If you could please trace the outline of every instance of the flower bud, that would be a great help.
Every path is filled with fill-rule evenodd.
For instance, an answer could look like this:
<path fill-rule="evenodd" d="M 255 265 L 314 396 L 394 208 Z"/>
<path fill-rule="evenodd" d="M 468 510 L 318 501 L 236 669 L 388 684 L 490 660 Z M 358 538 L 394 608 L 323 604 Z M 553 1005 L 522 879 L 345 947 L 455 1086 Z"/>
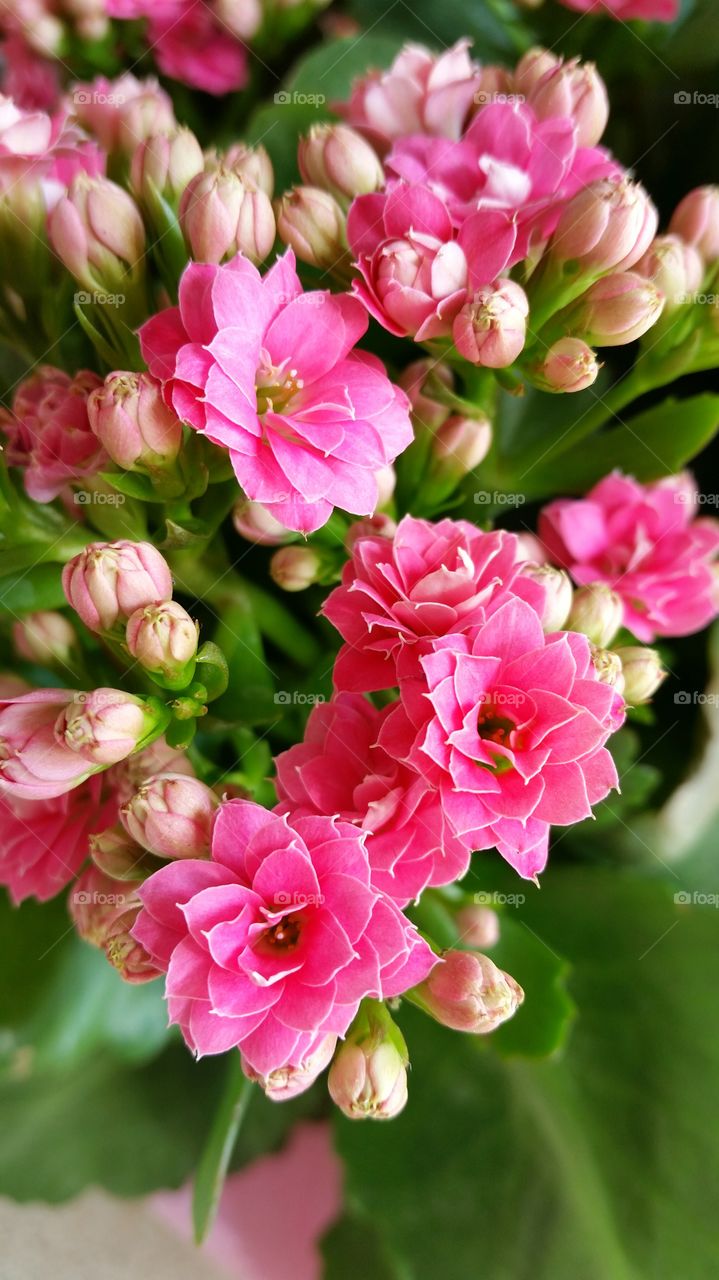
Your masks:
<path fill-rule="evenodd" d="M 670 234 L 656 237 L 647 251 L 635 266 L 635 272 L 652 281 L 665 297 L 665 312 L 672 311 L 678 306 L 691 300 L 691 296 L 699 290 L 704 272 L 704 266 L 698 250 L 693 246 L 684 242 L 678 235 Z"/>
<path fill-rule="evenodd" d="M 72 93 L 72 114 L 82 127 L 95 136 L 106 152 L 120 152 L 129 156 L 149 134 L 172 129 L 176 125 L 171 99 L 154 78 L 139 80 L 129 72 L 112 81 L 101 75 L 89 83 L 74 85 Z"/>
<path fill-rule="evenodd" d="M 102 688 L 78 694 L 60 714 L 54 727 L 57 742 L 67 746 L 84 760 L 99 767 L 118 763 L 137 750 L 166 725 L 168 717 L 162 706 L 117 689 Z"/>
<path fill-rule="evenodd" d="M 510 975 L 502 971 L 486 956 L 478 952 L 451 950 L 444 953 L 441 963 L 432 970 L 427 979 L 411 992 L 411 1000 L 442 1024 L 456 1030 L 476 1034 L 489 1034 L 513 1015 L 525 997 L 522 989 Z"/>
<path fill-rule="evenodd" d="M 563 629 L 570 614 L 573 598 L 573 590 L 571 580 L 566 572 L 549 564 L 528 563 L 523 566 L 522 573 L 540 584 L 544 590 L 544 604 L 542 614 L 542 626 L 546 634 L 551 634 Z"/>
<path fill-rule="evenodd" d="M 172 580 L 169 568 L 161 554 L 148 542 L 117 541 L 113 543 L 92 543 L 65 565 L 62 576 L 63 589 L 69 603 L 92 632 L 110 632 L 125 621 L 138 609 L 170 600 L 172 595 Z"/>
<path fill-rule="evenodd" d="M 571 117 L 577 128 L 576 143 L 583 148 L 596 146 L 604 131 L 609 117 L 609 102 L 605 84 L 592 63 L 582 63 L 578 58 L 565 62 L 544 51 L 530 50 L 515 71 L 515 80 L 538 119 L 545 120 L 555 117 Z M 529 74 L 523 74 L 523 65 L 537 51 L 553 62 L 535 60 Z"/>
<path fill-rule="evenodd" d="M 405 1041 L 383 1004 L 373 1001 L 364 1001 L 344 1041 L 337 1050 L 328 1074 L 328 1088 L 333 1101 L 349 1119 L 371 1118 L 390 1119 L 402 1110 L 407 1100 L 407 1070 L 409 1059 Z"/>
<path fill-rule="evenodd" d="M 315 187 L 294 187 L 277 202 L 277 231 L 283 242 L 292 248 L 301 261 L 324 270 L 337 266 L 344 258 L 347 251 L 345 215 L 332 195 Z"/>
<path fill-rule="evenodd" d="M 89 852 L 94 864 L 105 874 L 118 881 L 142 881 L 147 875 L 148 851 L 135 842 L 121 826 L 117 825 L 97 834 L 91 834 L 89 838 Z"/>
<path fill-rule="evenodd" d="M 232 513 L 233 524 L 237 532 L 246 539 L 257 544 L 270 546 L 281 544 L 294 535 L 284 526 L 261 504 L 243 497 L 236 503 Z"/>
<path fill-rule="evenodd" d="M 213 171 L 199 173 L 187 186 L 180 201 L 179 218 L 186 241 L 195 260 L 208 263 L 220 263 L 241 252 L 255 264 L 262 262 L 270 252 L 275 239 L 275 220 L 270 198 L 231 170 L 220 168 Z"/>
<path fill-rule="evenodd" d="M 294 592 L 306 589 L 316 581 L 321 562 L 316 552 L 309 547 L 291 546 L 280 549 L 274 553 L 270 561 L 270 573 L 275 583 L 285 591 Z"/>
<path fill-rule="evenodd" d="M 570 332 L 578 334 L 592 346 L 614 346 L 627 344 L 642 336 L 659 319 L 664 305 L 664 296 L 652 282 L 633 272 L 623 272 L 605 276 L 592 285 L 582 297 L 558 318 Z"/>
<path fill-rule="evenodd" d="M 104 951 L 108 960 L 120 973 L 125 981 L 136 983 L 150 980 L 160 975 L 143 947 L 131 937 L 131 933 L 142 904 L 136 888 L 126 882 L 114 880 L 94 865 L 89 865 L 79 877 L 70 891 L 68 905 L 77 932 L 82 939 Z"/>
<path fill-rule="evenodd" d="M 657 225 L 657 212 L 643 187 L 625 177 L 600 179 L 590 183 L 581 190 L 565 205 L 549 245 L 549 258 L 560 263 L 571 263 L 573 268 L 583 273 L 598 274 L 614 269 L 628 269 L 645 253 L 655 234 Z"/>
<path fill-rule="evenodd" d="M 298 164 L 303 181 L 309 185 L 327 191 L 340 202 L 349 201 L 360 195 L 377 191 L 384 185 L 385 177 L 383 167 L 376 153 L 367 141 L 356 131 L 344 124 L 319 124 L 312 126 L 308 135 L 300 140 L 298 147 Z"/>
<path fill-rule="evenodd" d="M 450 415 L 450 408 L 432 397 L 431 388 L 427 386 L 432 380 L 436 380 L 451 392 L 454 388 L 454 375 L 451 368 L 446 364 L 425 358 L 413 362 L 403 370 L 397 381 L 410 399 L 412 415 L 416 422 L 427 429 L 435 432 Z"/>
<path fill-rule="evenodd" d="M 540 389 L 555 393 L 574 393 L 584 390 L 595 382 L 601 367 L 594 352 L 581 338 L 566 337 L 558 340 L 551 346 L 540 363 L 532 367 L 530 371 L 534 382 Z"/>
<path fill-rule="evenodd" d="M 67 194 L 58 201 L 48 218 L 48 234 L 54 250 L 72 276 L 87 289 L 118 290 L 140 271 L 145 251 L 145 231 L 138 209 L 131 197 L 120 187 L 104 178 L 92 178 L 81 172 L 74 179 Z"/>
<path fill-rule="evenodd" d="M 597 680 L 613 688 L 622 696 L 624 689 L 624 679 L 621 661 L 616 652 L 592 646 L 591 657 Z"/>
<path fill-rule="evenodd" d="M 513 74 L 511 88 L 519 92 L 526 98 L 534 91 L 546 75 L 562 65 L 562 59 L 545 48 L 538 46 L 532 46 L 522 57 L 517 64 Z"/>
<path fill-rule="evenodd" d="M 264 146 L 251 147 L 239 142 L 232 145 L 223 155 L 222 164 L 225 169 L 229 169 L 238 175 L 250 186 L 262 191 L 271 198 L 274 191 L 274 173 L 272 163 Z"/>
<path fill-rule="evenodd" d="M 545 547 L 536 535 L 526 532 L 517 532 L 515 536 L 517 545 L 515 557 L 515 562 L 530 562 L 535 565 L 544 565 L 548 559 Z"/>
<path fill-rule="evenodd" d="M 72 790 L 97 770 L 83 760 L 57 738 L 56 728 L 59 716 L 79 695 L 73 690 L 53 688 L 25 690 L 22 686 L 16 691 L 5 675 L 2 680 L 3 689 L 0 701 L 0 794 L 35 801 L 55 798 Z"/>
<path fill-rule="evenodd" d="M 448 471 L 459 476 L 463 476 L 476 469 L 488 454 L 492 441 L 492 427 L 488 418 L 483 415 L 475 418 L 456 416 L 449 417 L 435 432 L 432 448 L 433 457 L 443 471 Z"/>
<path fill-rule="evenodd" d="M 380 537 L 393 538 L 397 528 L 396 522 L 386 513 L 379 512 L 372 516 L 353 522 L 349 527 L 345 536 L 345 547 L 351 556 L 355 544 L 363 538 L 370 537 Z"/>
<path fill-rule="evenodd" d="M 77 645 L 77 638 L 73 627 L 63 614 L 56 611 L 38 611 L 14 623 L 12 629 L 14 645 L 19 656 L 27 661 L 50 667 L 56 664 L 66 664 Z"/>
<path fill-rule="evenodd" d="M 690 191 L 681 201 L 674 212 L 670 221 L 669 230 L 697 249 L 706 264 L 711 266 L 719 257 L 719 186 L 703 186 Z"/>
<path fill-rule="evenodd" d="M 198 626 L 180 604 L 172 600 L 141 607 L 131 614 L 127 622 L 126 641 L 129 651 L 147 672 L 162 679 L 171 688 L 184 688 L 191 680 L 194 673 L 198 639 Z"/>
<path fill-rule="evenodd" d="M 148 373 L 114 372 L 107 376 L 103 385 L 91 394 L 88 401 L 88 415 L 92 429 L 114 462 L 119 466 L 129 470 L 138 469 L 151 471 L 165 467 L 177 459 L 183 440 L 182 424 L 163 400 L 160 383 Z"/>
<path fill-rule="evenodd" d="M 469 947 L 476 948 L 489 948 L 497 944 L 500 937 L 500 923 L 498 914 L 488 906 L 469 905 L 460 909 L 456 916 L 456 925 L 460 942 Z"/>
<path fill-rule="evenodd" d="M 453 337 L 456 348 L 462 356 L 473 364 L 491 368 L 503 368 L 511 365 L 524 347 L 529 304 L 522 288 L 512 280 L 501 280 L 476 291 L 471 300 L 464 305 L 453 322 Z"/>
<path fill-rule="evenodd" d="M 584 634 L 600 649 L 607 648 L 623 623 L 623 606 L 621 598 L 607 585 L 600 583 L 592 583 L 577 590 L 574 594 L 573 602 L 566 629 Z"/>
<path fill-rule="evenodd" d="M 151 202 L 158 194 L 176 205 L 189 182 L 204 170 L 203 153 L 198 140 L 190 130 L 183 126 L 164 133 L 153 133 L 136 148 L 132 157 L 130 172 L 130 183 L 135 194 L 142 203 Z"/>
<path fill-rule="evenodd" d="M 249 1080 L 259 1085 L 270 1100 L 278 1102 L 286 1101 L 308 1090 L 331 1060 L 337 1044 L 337 1035 L 331 1034 L 322 1038 L 317 1046 L 298 1064 L 277 1069 L 264 1076 L 257 1073 L 242 1056 L 242 1070 Z"/>
<path fill-rule="evenodd" d="M 217 22 L 243 42 L 250 41 L 257 32 L 262 24 L 264 17 L 264 8 L 261 0 L 227 0 L 214 0 L 212 10 Z"/>
<path fill-rule="evenodd" d="M 660 686 L 668 674 L 661 661 L 659 653 L 654 649 L 642 646 L 624 646 L 616 650 L 616 656 L 620 660 L 624 681 L 624 696 L 627 703 L 633 706 L 637 706 L 649 701 Z"/>
<path fill-rule="evenodd" d="M 377 504 L 378 508 L 383 508 L 389 504 L 394 494 L 397 481 L 397 477 L 395 469 L 392 464 L 387 464 L 374 473 L 378 489 Z"/>
<path fill-rule="evenodd" d="M 198 779 L 179 774 L 165 773 L 147 779 L 121 810 L 121 820 L 128 834 L 141 846 L 157 856 L 165 858 L 204 858 L 209 856 L 211 826 L 219 801 L 214 792 Z"/>

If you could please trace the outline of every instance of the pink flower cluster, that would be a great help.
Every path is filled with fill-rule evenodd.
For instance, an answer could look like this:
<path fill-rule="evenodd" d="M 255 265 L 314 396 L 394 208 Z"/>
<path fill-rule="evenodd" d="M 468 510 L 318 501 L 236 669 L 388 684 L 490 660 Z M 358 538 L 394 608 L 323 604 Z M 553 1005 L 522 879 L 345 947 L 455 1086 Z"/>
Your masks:
<path fill-rule="evenodd" d="M 109 463 L 109 458 L 90 425 L 87 404 L 89 395 L 102 385 L 102 379 L 92 372 L 82 371 L 73 377 L 51 366 L 41 366 L 20 384 L 13 399 L 12 411 L 0 410 L 0 429 L 6 441 L 6 457 L 8 464 L 22 469 L 26 491 L 36 502 L 49 503 L 72 482 L 94 475 Z"/>
<path fill-rule="evenodd" d="M 104 173 L 105 158 L 95 143 L 88 140 L 79 128 L 68 121 L 66 112 L 59 111 L 52 115 L 37 109 L 23 110 L 11 98 L 0 95 L 0 192 L 9 191 L 22 179 L 38 184 L 42 191 L 46 207 L 51 208 L 77 173 L 86 172 L 94 176 Z"/>
<path fill-rule="evenodd" d="M 231 6 L 210 0 L 106 0 L 107 12 L 111 17 L 128 20 L 147 19 L 146 37 L 158 67 L 163 74 L 197 89 L 216 95 L 232 93 L 243 87 L 247 78 L 247 57 L 243 41 L 252 36 L 260 24 L 261 9 L 257 0 L 239 0 Z"/>

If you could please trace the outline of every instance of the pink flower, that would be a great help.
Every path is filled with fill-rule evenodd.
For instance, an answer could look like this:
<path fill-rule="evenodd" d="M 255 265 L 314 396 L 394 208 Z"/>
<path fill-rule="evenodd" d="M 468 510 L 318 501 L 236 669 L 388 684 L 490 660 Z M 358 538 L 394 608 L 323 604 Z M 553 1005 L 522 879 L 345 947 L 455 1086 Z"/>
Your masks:
<path fill-rule="evenodd" d="M 657 636 L 683 636 L 704 628 L 719 612 L 712 563 L 719 552 L 719 521 L 711 518 L 695 519 L 698 497 L 693 479 L 687 472 L 645 485 L 616 471 L 599 482 L 582 500 L 560 499 L 546 506 L 540 517 L 539 532 L 551 557 L 568 569 L 577 583 L 601 582 L 609 584 L 624 602 L 624 625 L 641 641 L 650 642 Z"/>
<path fill-rule="evenodd" d="M 103 950 L 109 963 L 118 970 L 125 982 L 136 983 L 146 982 L 160 976 L 141 945 L 132 938 L 131 932 L 141 908 L 137 884 L 130 881 L 118 880 L 108 875 L 91 863 L 83 872 L 69 893 L 68 908 L 78 935 L 92 945 Z"/>
<path fill-rule="evenodd" d="M 467 522 L 446 519 L 436 523 L 405 516 L 392 539 L 374 537 L 358 540 L 343 573 L 342 584 L 330 593 L 322 610 L 345 640 L 335 664 L 334 677 L 336 688 L 361 692 L 389 688 L 419 671 L 419 656 L 429 650 L 435 638 L 473 628 L 510 595 L 520 595 L 541 612 L 544 604 L 544 588 L 521 572 L 522 562 L 516 536 L 503 531 L 483 533 Z"/>
<path fill-rule="evenodd" d="M 623 702 L 614 689 L 598 680 L 588 639 L 572 632 L 544 635 L 538 614 L 522 600 L 510 599 L 470 634 L 449 634 L 434 641 L 433 651 L 420 660 L 428 683 L 423 706 L 415 699 L 416 718 L 412 723 L 404 706 L 395 706 L 380 741 L 391 753 L 404 757 L 438 789 L 445 812 L 456 833 L 474 849 L 494 847 L 524 878 L 532 878 L 545 867 L 550 824 L 569 825 L 591 816 L 591 806 L 605 797 L 618 780 L 613 760 L 604 744 L 623 719 Z"/>
<path fill-rule="evenodd" d="M 89 141 L 78 128 L 68 123 L 63 111 L 51 116 L 41 110 L 23 110 L 10 98 L 0 94 L 0 190 L 10 190 L 19 181 L 40 183 L 47 208 L 52 208 L 66 186 L 77 173 L 84 171 L 94 175 L 101 174 L 104 169 L 104 158 L 95 144 Z"/>
<path fill-rule="evenodd" d="M 261 1076 L 306 1061 L 328 1035 L 345 1035 L 364 996 L 388 998 L 413 986 L 430 971 L 437 959 L 396 905 L 371 887 L 369 865 L 361 834 L 351 825 L 325 817 L 300 817 L 290 822 L 246 800 L 230 800 L 219 809 L 213 832 L 212 861 L 184 860 L 168 864 L 146 881 L 140 891 L 144 905 L 133 934 L 165 972 L 170 1021 L 179 1024 L 189 1046 L 198 1054 L 219 1053 L 238 1046 L 250 1068 Z"/>
<path fill-rule="evenodd" d="M 348 122 L 367 136 L 382 154 L 390 147 L 392 140 L 406 135 L 423 133 L 453 138 L 461 137 L 465 121 L 481 83 L 481 70 L 469 57 L 470 40 L 463 39 L 439 56 L 420 45 L 406 44 L 386 71 L 373 71 L 354 82 L 349 103 L 337 105 L 337 109 Z"/>
<path fill-rule="evenodd" d="M 20 34 L 14 32 L 5 36 L 0 43 L 0 53 L 3 63 L 3 88 L 18 107 L 30 111 L 53 111 L 58 105 L 60 97 L 60 85 L 56 63 L 38 55 Z"/>
<path fill-rule="evenodd" d="M 362 277 L 354 289 L 368 310 L 391 334 L 413 336 L 420 341 L 450 333 L 453 320 L 472 291 L 491 281 L 504 269 L 512 254 L 516 233 L 510 217 L 500 210 L 466 218 L 456 238 L 446 204 L 426 186 L 391 181 L 384 192 L 360 196 L 352 203 L 347 222 L 347 238 Z"/>
<path fill-rule="evenodd" d="M 377 743 L 382 725 L 392 707 L 380 712 L 360 694 L 339 693 L 329 702 L 316 704 L 307 723 L 304 740 L 276 757 L 278 812 L 295 815 L 315 814 L 336 815 L 365 832 L 373 885 L 402 905 L 418 897 L 426 885 L 444 885 L 462 877 L 469 866 L 469 846 L 455 837 L 443 813 L 438 794 L 419 776 L 386 753 Z"/>
<path fill-rule="evenodd" d="M 76 876 L 88 855 L 89 836 L 105 829 L 115 821 L 117 814 L 117 799 L 102 777 L 96 776 L 66 794 L 41 800 L 21 799 L 14 795 L 0 794 L 0 819 L 3 835 L 0 857 L 0 884 L 5 885 L 15 905 L 31 896 L 43 902 L 53 897 Z"/>
<path fill-rule="evenodd" d="M 489 102 L 474 116 L 461 142 L 418 135 L 398 140 L 386 163 L 389 169 L 407 182 L 424 185 L 444 201 L 454 222 L 461 226 L 472 214 L 476 247 L 484 241 L 483 226 L 491 236 L 499 210 L 516 222 L 516 239 L 507 264 L 511 266 L 527 256 L 531 243 L 545 240 L 554 229 L 565 201 L 593 179 L 619 174 L 620 168 L 605 149 L 581 147 L 577 145 L 577 126 L 569 116 L 538 120 L 531 106 L 520 103 Z M 476 284 L 487 283 L 503 270 L 506 262 Z"/>
<path fill-rule="evenodd" d="M 226 26 L 215 20 L 208 5 L 186 0 L 173 12 L 151 11 L 147 33 L 148 40 L 160 71 L 171 78 L 214 95 L 222 95 L 235 92 L 243 87 L 247 78 L 247 57 L 244 46 L 229 32 Z"/>
<path fill-rule="evenodd" d="M 0 699 L 0 795 L 30 800 L 42 800 L 59 796 L 71 790 L 97 771 L 93 764 L 79 755 L 57 737 L 55 730 L 57 721 L 77 696 L 76 691 L 52 688 L 33 690 L 29 693 Z"/>
<path fill-rule="evenodd" d="M 152 76 L 141 81 L 129 71 L 112 80 L 100 75 L 91 82 L 76 84 L 73 88 L 70 103 L 73 115 L 84 128 L 95 136 L 106 151 L 121 151 L 131 156 L 140 143 L 151 134 L 170 132 L 176 124 L 171 99 Z"/>
<path fill-rule="evenodd" d="M 24 470 L 24 482 L 27 493 L 37 502 L 50 502 L 70 483 L 95 474 L 109 463 L 108 457 L 90 426 L 87 409 L 88 396 L 96 388 L 102 386 L 102 380 L 93 372 L 81 371 L 72 378 L 64 372 L 49 366 L 42 366 L 22 382 L 15 394 L 11 411 L 0 411 L 0 430 L 7 439 L 7 462 Z"/>
<path fill-rule="evenodd" d="M 649 21 L 671 22 L 677 17 L 679 10 L 679 0 L 558 0 L 566 7 L 576 11 L 597 14 L 606 14 L 623 21 L 635 19 Z"/>
<path fill-rule="evenodd" d="M 289 250 L 264 277 L 240 254 L 225 265 L 189 264 L 180 281 L 179 305 L 149 319 L 140 332 L 143 353 L 153 374 L 165 383 L 165 395 L 179 417 L 228 451 L 242 490 L 288 528 L 310 533 L 325 523 L 335 505 L 360 516 L 373 513 L 378 497 L 376 472 L 389 463 L 410 443 L 412 436 L 406 395 L 390 383 L 380 362 L 372 355 L 351 350 L 367 328 L 366 311 L 355 298 L 323 292 L 304 294 Z"/>

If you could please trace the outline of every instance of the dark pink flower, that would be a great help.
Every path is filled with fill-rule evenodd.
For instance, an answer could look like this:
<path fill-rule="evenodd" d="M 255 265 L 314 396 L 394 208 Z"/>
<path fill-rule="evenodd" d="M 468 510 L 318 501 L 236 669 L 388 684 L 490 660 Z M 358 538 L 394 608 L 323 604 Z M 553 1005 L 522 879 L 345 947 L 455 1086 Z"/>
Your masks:
<path fill-rule="evenodd" d="M 247 56 L 244 45 L 225 26 L 215 19 L 209 6 L 196 0 L 189 4 L 185 1 L 183 13 L 156 11 L 152 9 L 148 24 L 147 36 L 159 69 L 164 75 L 188 85 L 214 95 L 234 93 L 245 85 L 247 78 Z"/>
<path fill-rule="evenodd" d="M 576 11 L 597 14 L 605 14 L 623 21 L 635 19 L 647 21 L 656 21 L 671 22 L 677 17 L 679 10 L 679 0 L 558 0 L 566 7 Z"/>
<path fill-rule="evenodd" d="M 102 380 L 93 372 L 81 371 L 72 378 L 61 370 L 48 366 L 42 366 L 22 382 L 15 394 L 11 411 L 0 410 L 0 428 L 7 441 L 7 462 L 23 469 L 26 492 L 37 502 L 50 502 L 70 483 L 93 475 L 109 463 L 108 456 L 90 426 L 86 404 L 90 393 L 102 385 Z"/>

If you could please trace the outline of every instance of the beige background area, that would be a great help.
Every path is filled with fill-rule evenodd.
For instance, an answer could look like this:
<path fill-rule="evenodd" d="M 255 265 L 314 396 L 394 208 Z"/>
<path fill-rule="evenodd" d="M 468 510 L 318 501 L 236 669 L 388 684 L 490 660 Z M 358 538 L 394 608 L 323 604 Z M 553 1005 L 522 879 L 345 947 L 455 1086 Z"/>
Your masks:
<path fill-rule="evenodd" d="M 226 1274 L 179 1240 L 141 1202 L 120 1202 L 94 1190 L 67 1205 L 56 1207 L 34 1204 L 20 1206 L 0 1198 L 0 1280 L 173 1280 L 226 1280 Z"/>

